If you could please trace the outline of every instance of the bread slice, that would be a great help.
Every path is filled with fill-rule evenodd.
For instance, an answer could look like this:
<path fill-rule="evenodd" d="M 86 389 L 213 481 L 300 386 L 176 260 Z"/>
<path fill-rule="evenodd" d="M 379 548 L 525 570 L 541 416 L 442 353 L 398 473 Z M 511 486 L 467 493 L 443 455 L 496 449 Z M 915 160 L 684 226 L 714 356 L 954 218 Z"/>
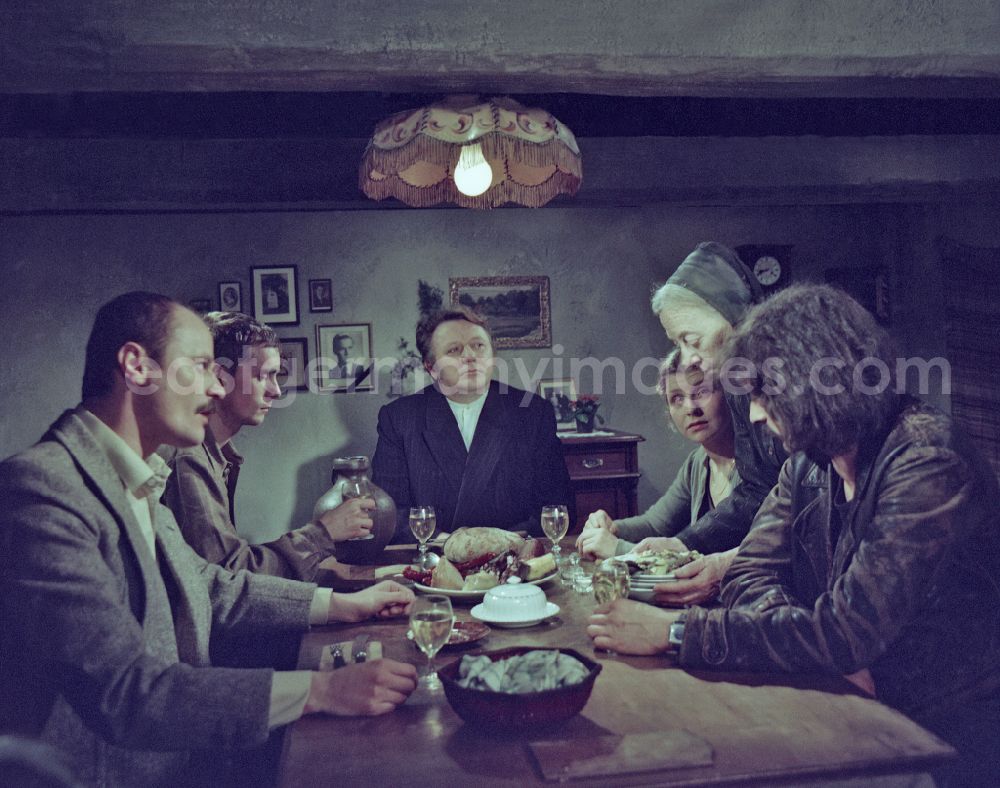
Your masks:
<path fill-rule="evenodd" d="M 458 590 L 463 588 L 464 580 L 461 574 L 451 561 L 442 556 L 434 569 L 431 576 L 431 587 L 449 590 Z"/>
<path fill-rule="evenodd" d="M 551 553 L 545 555 L 523 561 L 520 568 L 519 575 L 524 581 L 533 581 L 549 575 L 556 570 L 556 565 L 554 557 Z"/>

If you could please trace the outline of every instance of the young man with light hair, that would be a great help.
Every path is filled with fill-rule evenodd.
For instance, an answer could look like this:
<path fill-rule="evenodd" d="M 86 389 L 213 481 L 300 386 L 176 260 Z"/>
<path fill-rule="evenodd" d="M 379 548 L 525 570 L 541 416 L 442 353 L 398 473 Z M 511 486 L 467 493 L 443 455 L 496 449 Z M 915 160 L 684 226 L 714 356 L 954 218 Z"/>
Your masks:
<path fill-rule="evenodd" d="M 213 336 L 216 362 L 220 365 L 226 391 L 209 415 L 203 443 L 187 448 L 164 447 L 160 452 L 172 470 L 163 500 L 172 511 L 187 541 L 203 558 L 231 570 L 245 569 L 271 575 L 307 581 L 314 580 L 321 560 L 333 554 L 336 542 L 366 536 L 374 524 L 368 514 L 375 502 L 368 498 L 349 500 L 315 520 L 268 543 L 252 544 L 237 533 L 235 503 L 237 480 L 244 459 L 231 441 L 244 427 L 261 425 L 281 392 L 277 379 L 281 361 L 275 330 L 244 314 L 232 312 L 210 312 L 203 317 Z"/>

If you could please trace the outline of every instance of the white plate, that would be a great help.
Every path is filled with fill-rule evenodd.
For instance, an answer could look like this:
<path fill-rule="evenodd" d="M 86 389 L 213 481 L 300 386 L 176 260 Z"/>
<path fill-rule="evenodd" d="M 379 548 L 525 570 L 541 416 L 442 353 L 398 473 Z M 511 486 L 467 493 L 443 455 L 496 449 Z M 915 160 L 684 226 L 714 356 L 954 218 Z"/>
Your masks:
<path fill-rule="evenodd" d="M 653 601 L 654 593 L 652 586 L 648 588 L 630 588 L 629 593 L 629 598 L 648 603 Z"/>
<path fill-rule="evenodd" d="M 638 574 L 630 576 L 630 585 L 646 585 L 650 586 L 661 583 L 675 582 L 679 579 L 672 575 L 653 575 Z"/>
<path fill-rule="evenodd" d="M 645 554 L 641 553 L 636 553 L 634 550 L 627 553 L 620 555 L 612 557 L 612 560 L 620 562 L 636 561 Z"/>
<path fill-rule="evenodd" d="M 475 606 L 470 610 L 470 614 L 475 618 L 489 624 L 500 627 L 509 628 L 529 627 L 539 623 L 547 618 L 556 615 L 560 610 L 559 606 L 551 602 L 547 602 L 545 615 L 541 618 L 521 619 L 509 620 L 511 619 L 499 619 L 491 617 L 483 611 L 484 605 L 480 604 Z"/>
<path fill-rule="evenodd" d="M 643 572 L 638 572 L 632 575 L 633 580 L 637 578 L 647 580 L 652 580 L 658 582 L 668 581 L 677 579 L 673 573 L 659 574 L 655 574 Z M 636 553 L 633 551 L 619 556 L 615 556 L 613 560 L 620 562 L 634 561 L 646 554 Z"/>
<path fill-rule="evenodd" d="M 488 589 L 478 590 L 444 589 L 431 587 L 415 582 L 413 587 L 420 592 L 431 594 L 440 594 L 457 599 L 481 599 Z M 558 576 L 558 571 L 554 571 L 547 576 L 531 581 L 526 581 L 529 584 L 542 586 Z"/>

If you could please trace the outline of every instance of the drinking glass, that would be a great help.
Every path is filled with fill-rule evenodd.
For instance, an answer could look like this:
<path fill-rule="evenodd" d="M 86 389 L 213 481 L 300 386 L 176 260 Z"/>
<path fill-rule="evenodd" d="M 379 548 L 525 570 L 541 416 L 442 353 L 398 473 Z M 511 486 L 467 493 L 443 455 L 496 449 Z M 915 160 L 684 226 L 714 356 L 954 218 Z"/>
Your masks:
<path fill-rule="evenodd" d="M 617 599 L 626 598 L 629 592 L 629 572 L 627 567 L 624 563 L 610 559 L 597 563 L 591 579 L 595 600 L 599 605 L 611 602 Z M 607 653 L 614 654 L 614 650 L 608 649 Z"/>
<path fill-rule="evenodd" d="M 563 558 L 559 568 L 560 577 L 562 585 L 575 592 L 590 595 L 592 590 L 590 577 L 581 565 L 579 553 L 572 551 Z"/>
<path fill-rule="evenodd" d="M 541 511 L 541 526 L 544 533 L 552 542 L 552 551 L 556 564 L 559 565 L 561 548 L 559 542 L 567 534 L 569 523 L 567 507 L 563 505 L 544 505 Z"/>
<path fill-rule="evenodd" d="M 371 489 L 367 479 L 360 477 L 355 477 L 346 481 L 342 491 L 342 496 L 344 500 L 367 497 L 372 497 Z"/>
<path fill-rule="evenodd" d="M 363 477 L 354 477 L 347 480 L 342 490 L 342 499 L 345 501 L 357 498 L 370 498 L 374 500 L 374 496 L 369 483 L 367 479 Z M 349 541 L 373 539 L 375 534 L 369 533 L 363 536 L 355 537 Z"/>
<path fill-rule="evenodd" d="M 609 603 L 616 599 L 628 597 L 629 589 L 629 580 L 630 576 L 626 565 L 619 561 L 608 559 L 597 563 L 592 578 L 595 601 L 599 604 Z"/>
<path fill-rule="evenodd" d="M 436 674 L 433 658 L 449 639 L 453 627 L 454 617 L 450 599 L 443 595 L 417 596 L 412 605 L 409 622 L 414 642 L 427 657 L 426 673 L 420 680 L 430 691 L 440 688 L 441 684 Z"/>
<path fill-rule="evenodd" d="M 579 554 L 574 551 L 562 559 L 558 566 L 561 584 L 572 589 L 575 585 L 577 576 L 582 572 L 580 565 L 580 561 Z"/>
<path fill-rule="evenodd" d="M 430 506 L 416 506 L 409 509 L 409 528 L 419 543 L 418 566 L 425 567 L 427 563 L 427 543 L 436 530 L 436 514 L 434 508 Z"/>

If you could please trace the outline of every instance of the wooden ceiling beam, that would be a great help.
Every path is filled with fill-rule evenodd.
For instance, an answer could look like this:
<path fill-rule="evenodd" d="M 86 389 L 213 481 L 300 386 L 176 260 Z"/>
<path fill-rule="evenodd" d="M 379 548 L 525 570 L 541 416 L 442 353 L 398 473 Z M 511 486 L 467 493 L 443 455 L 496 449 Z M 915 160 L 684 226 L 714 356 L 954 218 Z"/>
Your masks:
<path fill-rule="evenodd" d="M 550 0 L 546 2 L 413 0 L 299 0 L 256 4 L 238 0 L 160 0 L 146 5 L 113 0 L 48 0 L 41 2 L 6 3 L 0 28 L 0 92 L 140 91 L 231 91 L 254 90 L 429 92 L 556 92 L 643 96 L 956 96 L 1000 95 L 1000 14 L 995 0 L 923 0 L 904 4 L 890 0 L 759 0 L 749 3 L 715 0 Z"/>

